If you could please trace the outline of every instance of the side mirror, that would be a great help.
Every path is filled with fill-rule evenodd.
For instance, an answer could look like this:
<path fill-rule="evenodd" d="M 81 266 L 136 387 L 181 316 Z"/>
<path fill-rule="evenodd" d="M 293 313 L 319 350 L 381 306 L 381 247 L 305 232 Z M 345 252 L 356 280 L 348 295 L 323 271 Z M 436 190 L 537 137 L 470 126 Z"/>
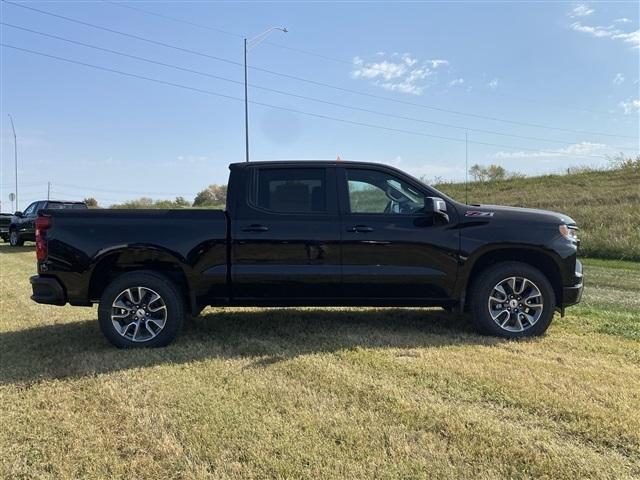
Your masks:
<path fill-rule="evenodd" d="M 442 223 L 449 223 L 449 217 L 447 213 L 447 209 L 446 202 L 442 198 L 438 197 L 425 197 L 425 203 L 424 212 L 428 215 L 432 215 L 434 219 L 434 222 L 438 220 Z"/>
<path fill-rule="evenodd" d="M 23 212 L 21 211 L 15 211 L 14 216 L 21 218 L 23 217 Z"/>

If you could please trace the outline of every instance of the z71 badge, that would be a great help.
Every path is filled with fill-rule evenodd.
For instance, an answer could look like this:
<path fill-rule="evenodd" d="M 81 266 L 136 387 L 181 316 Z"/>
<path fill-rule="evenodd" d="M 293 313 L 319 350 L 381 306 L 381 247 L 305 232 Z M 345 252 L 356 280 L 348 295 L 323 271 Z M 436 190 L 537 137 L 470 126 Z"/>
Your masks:
<path fill-rule="evenodd" d="M 494 212 L 478 211 L 466 211 L 465 214 L 466 217 L 492 217 L 494 214 Z"/>

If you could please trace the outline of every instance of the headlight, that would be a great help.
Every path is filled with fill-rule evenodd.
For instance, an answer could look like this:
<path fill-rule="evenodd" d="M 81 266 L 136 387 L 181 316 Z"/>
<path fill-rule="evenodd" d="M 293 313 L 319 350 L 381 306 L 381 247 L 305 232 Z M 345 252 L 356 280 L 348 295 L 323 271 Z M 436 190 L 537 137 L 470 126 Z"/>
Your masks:
<path fill-rule="evenodd" d="M 568 226 L 563 224 L 559 226 L 559 231 L 562 236 L 571 241 L 575 243 L 579 243 L 579 239 L 577 234 L 578 228 L 574 226 Z"/>

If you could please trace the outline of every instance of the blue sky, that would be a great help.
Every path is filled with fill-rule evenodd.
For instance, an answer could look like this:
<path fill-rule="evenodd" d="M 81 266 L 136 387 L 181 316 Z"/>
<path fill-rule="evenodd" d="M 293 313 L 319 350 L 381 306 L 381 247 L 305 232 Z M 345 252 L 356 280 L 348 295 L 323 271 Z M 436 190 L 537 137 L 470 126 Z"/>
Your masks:
<path fill-rule="evenodd" d="M 26 6 L 235 62 L 242 62 L 242 35 L 251 37 L 273 26 L 286 26 L 290 33 L 275 32 L 249 52 L 250 66 L 310 80 L 306 82 L 250 68 L 249 77 L 251 99 L 264 105 L 250 105 L 251 158 L 255 160 L 290 159 L 348 159 L 387 163 L 428 178 L 460 179 L 464 177 L 465 129 L 469 129 L 469 163 L 497 163 L 510 170 L 531 174 L 560 171 L 572 165 L 605 165 L 605 157 L 623 149 L 636 154 L 639 148 L 639 2 L 549 2 L 313 3 L 123 2 L 128 5 L 210 28 L 177 22 L 107 2 L 21 2 Z M 52 182 L 52 197 L 72 200 L 94 195 L 102 206 L 144 195 L 165 199 L 181 195 L 190 199 L 209 183 L 226 183 L 229 163 L 244 160 L 244 119 L 241 101 L 115 74 L 3 47 L 1 65 L 2 211 L 10 211 L 9 194 L 13 189 L 13 139 L 7 113 L 14 116 L 19 146 L 20 208 L 46 195 L 47 181 Z M 239 82 L 244 78 L 241 66 L 104 31 L 3 2 L 1 22 Z M 4 44 L 241 99 L 243 85 L 104 52 L 3 25 L 1 35 Z M 351 91 L 325 87 L 311 82 L 323 83 Z"/>

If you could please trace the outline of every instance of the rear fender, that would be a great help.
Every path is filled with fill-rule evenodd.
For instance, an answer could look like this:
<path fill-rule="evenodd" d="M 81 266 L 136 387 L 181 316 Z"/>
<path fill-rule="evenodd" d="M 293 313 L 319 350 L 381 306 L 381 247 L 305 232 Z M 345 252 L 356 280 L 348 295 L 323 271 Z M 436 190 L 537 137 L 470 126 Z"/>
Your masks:
<path fill-rule="evenodd" d="M 193 276 L 191 269 L 187 267 L 185 261 L 173 252 L 158 246 L 150 245 L 139 246 L 129 246 L 109 249 L 99 253 L 91 269 L 88 293 L 88 297 L 91 302 L 97 302 L 107 285 L 113 281 L 116 277 L 124 273 L 139 270 L 148 270 L 157 272 L 166 276 L 176 284 L 183 294 L 186 305 L 192 305 L 195 301 L 195 294 L 192 294 Z"/>

